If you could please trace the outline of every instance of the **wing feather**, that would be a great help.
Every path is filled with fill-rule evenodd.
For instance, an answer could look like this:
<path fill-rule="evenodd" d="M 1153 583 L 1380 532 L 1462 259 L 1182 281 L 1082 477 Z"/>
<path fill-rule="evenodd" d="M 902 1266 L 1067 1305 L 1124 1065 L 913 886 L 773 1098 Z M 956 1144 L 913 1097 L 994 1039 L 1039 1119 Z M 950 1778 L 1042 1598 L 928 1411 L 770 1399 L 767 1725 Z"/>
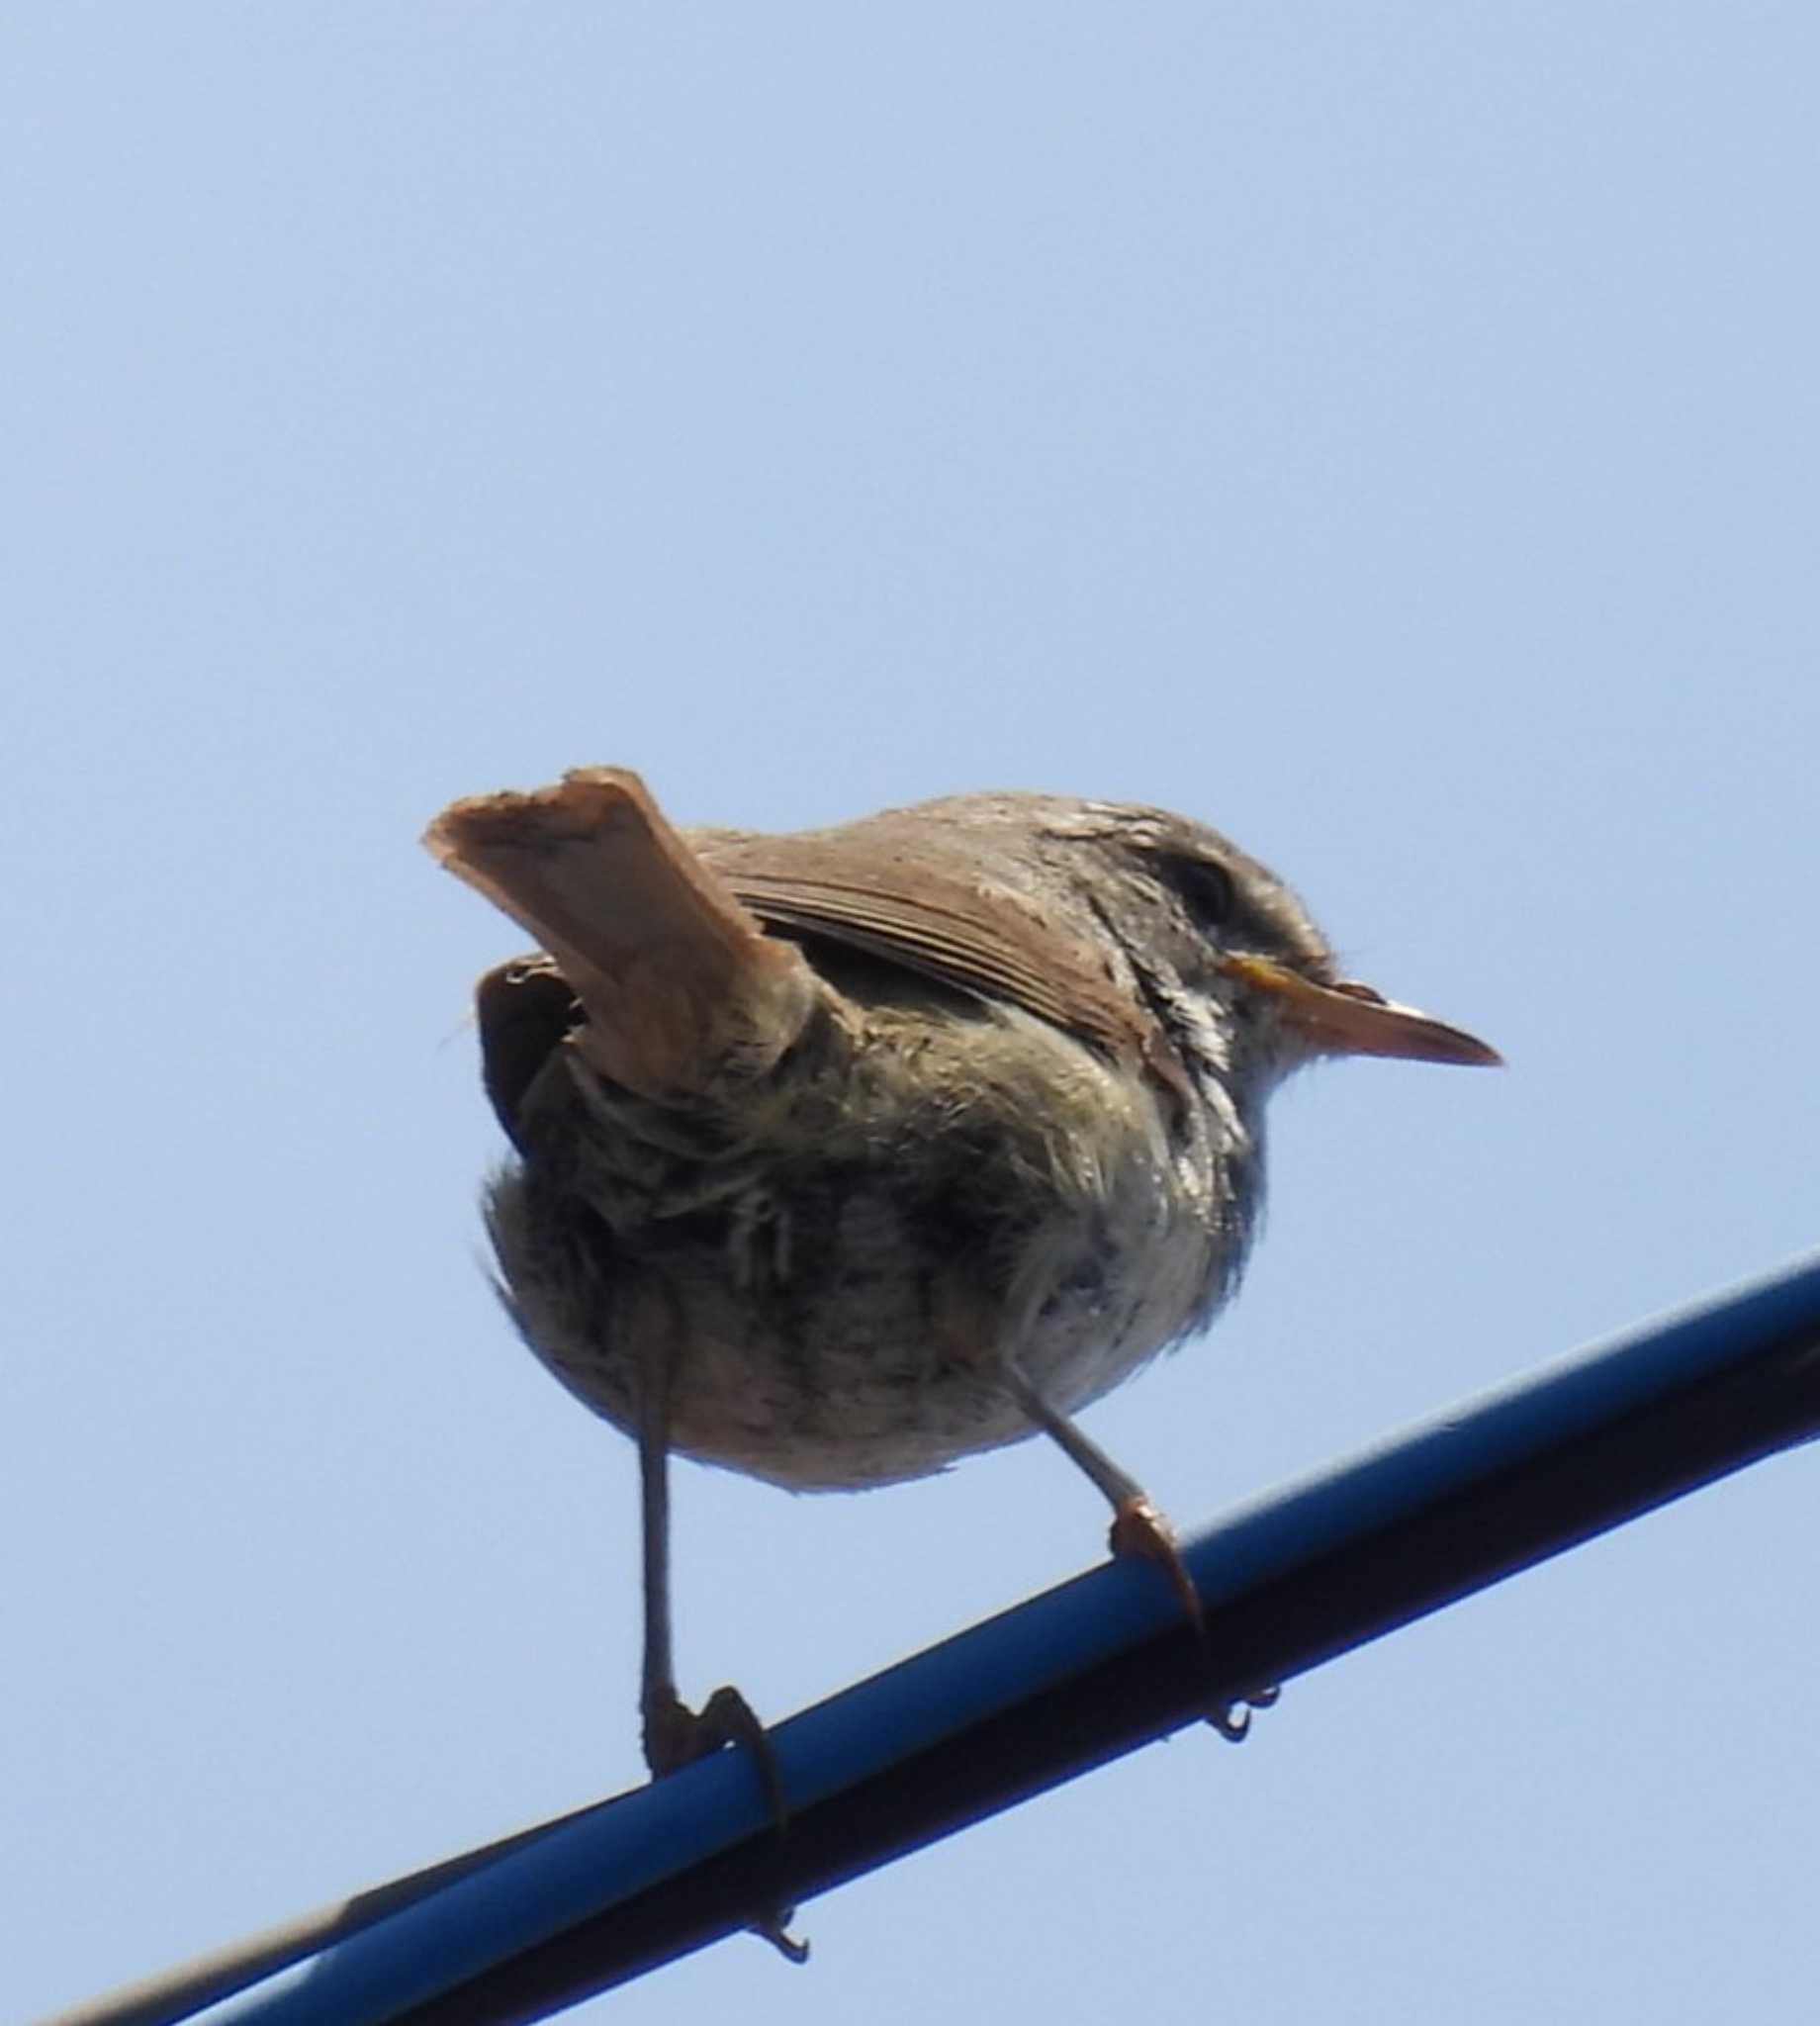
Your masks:
<path fill-rule="evenodd" d="M 745 839 L 704 848 L 703 856 L 736 897 L 765 923 L 787 933 L 824 937 L 965 992 L 1005 999 L 1115 1054 L 1149 1057 L 1155 1040 L 1138 1007 L 1120 991 L 1089 944 L 1030 909 L 1009 888 L 867 848 L 862 825 L 858 833 Z"/>

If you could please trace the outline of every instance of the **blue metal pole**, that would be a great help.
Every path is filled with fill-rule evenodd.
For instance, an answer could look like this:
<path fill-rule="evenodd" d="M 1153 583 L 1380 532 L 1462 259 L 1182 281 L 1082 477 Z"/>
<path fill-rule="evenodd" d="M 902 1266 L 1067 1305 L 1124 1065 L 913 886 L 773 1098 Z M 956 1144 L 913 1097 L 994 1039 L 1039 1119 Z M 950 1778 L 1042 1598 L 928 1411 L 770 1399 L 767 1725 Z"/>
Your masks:
<path fill-rule="evenodd" d="M 811 1895 L 1197 1718 L 1213 1700 L 1283 1680 L 1820 1429 L 1820 1255 L 1778 1275 L 1549 1367 L 1236 1513 L 1184 1550 L 1209 1614 L 1207 1647 L 1196 1641 L 1161 1572 L 1134 1564 L 1106 1564 L 779 1724 L 773 1735 L 792 1813 L 780 1847 L 751 1761 L 731 1751 L 525 1837 L 415 1897 L 406 1881 L 384 1916 L 338 1936 L 205 2009 L 91 2008 L 85 2026 L 157 2026 L 186 2017 L 213 2026 L 415 2026 L 539 2017 L 741 1926 L 768 1902 Z"/>

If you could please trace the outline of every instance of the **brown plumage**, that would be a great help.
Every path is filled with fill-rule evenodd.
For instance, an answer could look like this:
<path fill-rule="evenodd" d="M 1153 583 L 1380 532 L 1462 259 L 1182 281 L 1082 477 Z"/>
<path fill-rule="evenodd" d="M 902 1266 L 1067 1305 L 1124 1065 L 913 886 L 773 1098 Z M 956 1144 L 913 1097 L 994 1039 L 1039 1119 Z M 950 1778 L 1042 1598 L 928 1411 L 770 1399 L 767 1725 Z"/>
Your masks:
<path fill-rule="evenodd" d="M 1361 1053 L 1464 1063 L 1497 1059 L 1482 1043 L 1339 978 L 1330 950 L 1290 889 L 1216 832 L 1161 811 L 1051 795 L 956 796 L 799 836 L 673 830 L 635 775 L 596 768 L 543 791 L 457 802 L 426 839 L 440 860 L 518 923 L 543 953 L 490 971 L 478 990 L 487 1088 L 515 1151 L 488 1194 L 504 1297 L 530 1346 L 578 1397 L 640 1441 L 647 1533 L 646 1749 L 658 1771 L 753 1723 L 718 1698 L 705 1727 L 677 1699 L 670 1662 L 664 1463 L 672 1448 L 799 1489 L 854 1487 L 913 1476 L 1039 1430 L 1052 1435 L 1115 1505 L 1115 1545 L 1172 1559 L 1169 1533 L 1137 1485 L 1081 1435 L 1069 1417 L 1213 1314 L 1235 1285 L 1263 1196 L 1263 1102 L 1286 1073 L 1320 1054 Z"/>

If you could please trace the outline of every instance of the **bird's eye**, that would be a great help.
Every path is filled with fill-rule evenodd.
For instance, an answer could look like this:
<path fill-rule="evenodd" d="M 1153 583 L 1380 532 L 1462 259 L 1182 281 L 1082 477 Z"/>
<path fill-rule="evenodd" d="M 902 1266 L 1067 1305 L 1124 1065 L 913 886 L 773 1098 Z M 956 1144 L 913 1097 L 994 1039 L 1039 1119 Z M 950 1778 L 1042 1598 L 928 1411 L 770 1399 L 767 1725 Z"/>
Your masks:
<path fill-rule="evenodd" d="M 1226 868 L 1212 861 L 1199 859 L 1180 859 L 1173 862 L 1170 870 L 1174 883 L 1196 925 L 1203 928 L 1223 928 L 1230 924 L 1236 912 L 1237 894 L 1232 876 Z"/>

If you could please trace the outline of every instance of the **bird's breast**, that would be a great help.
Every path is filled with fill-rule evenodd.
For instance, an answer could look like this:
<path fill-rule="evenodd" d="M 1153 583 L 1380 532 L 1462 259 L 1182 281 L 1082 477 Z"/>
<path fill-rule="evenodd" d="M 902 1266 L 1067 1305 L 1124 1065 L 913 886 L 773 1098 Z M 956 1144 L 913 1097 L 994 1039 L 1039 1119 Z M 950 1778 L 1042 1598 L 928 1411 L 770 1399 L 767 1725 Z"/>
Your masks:
<path fill-rule="evenodd" d="M 494 1182 L 488 1212 L 508 1303 L 529 1345 L 572 1392 L 618 1427 L 634 1430 L 651 1358 L 674 1358 L 671 1445 L 685 1453 L 797 1489 L 858 1487 L 919 1476 L 1033 1431 L 1003 1382 L 1008 1357 L 1064 1412 L 1099 1396 L 1212 1312 L 1235 1278 L 1250 1226 L 1249 1147 L 1182 1118 L 1149 1081 L 1033 1016 L 997 1006 L 866 1007 L 840 1000 L 807 1048 L 760 1084 L 668 1108 L 606 1085 L 577 1057 L 545 1095 L 524 1155 Z M 659 1343 L 650 1317 L 671 1316 Z"/>

